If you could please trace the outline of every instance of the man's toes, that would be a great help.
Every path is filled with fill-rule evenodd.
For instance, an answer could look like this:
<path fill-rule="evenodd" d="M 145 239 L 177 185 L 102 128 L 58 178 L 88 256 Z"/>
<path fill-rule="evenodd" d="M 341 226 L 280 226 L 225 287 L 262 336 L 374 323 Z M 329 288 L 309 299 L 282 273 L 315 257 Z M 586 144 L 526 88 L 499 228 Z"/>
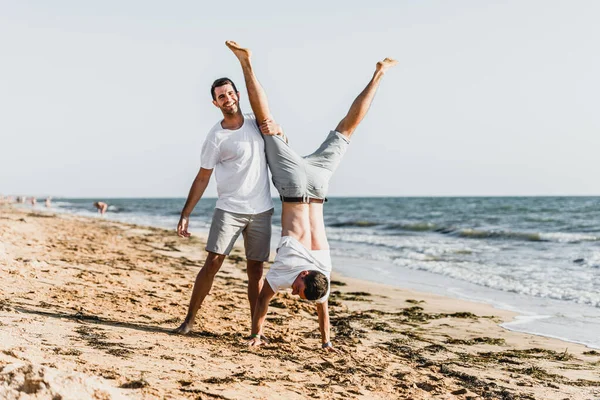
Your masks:
<path fill-rule="evenodd" d="M 226 45 L 231 48 L 234 49 L 241 49 L 241 48 L 237 42 L 233 41 L 226 41 Z"/>

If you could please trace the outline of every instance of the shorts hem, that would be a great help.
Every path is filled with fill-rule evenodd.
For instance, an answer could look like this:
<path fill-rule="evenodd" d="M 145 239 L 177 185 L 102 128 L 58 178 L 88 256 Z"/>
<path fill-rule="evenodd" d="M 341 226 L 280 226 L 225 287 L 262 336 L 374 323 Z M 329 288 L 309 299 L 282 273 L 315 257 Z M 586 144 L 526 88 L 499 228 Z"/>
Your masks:
<path fill-rule="evenodd" d="M 269 257 L 268 257 L 265 259 L 251 258 L 246 256 L 246 260 L 249 261 L 264 262 L 262 263 L 267 262 L 269 261 Z"/>
<path fill-rule="evenodd" d="M 344 140 L 347 144 L 350 144 L 351 141 L 350 138 L 347 137 L 341 133 L 337 131 L 333 130 L 331 132 L 336 134 L 338 135 L 340 139 Z"/>
<path fill-rule="evenodd" d="M 228 256 L 231 251 L 227 252 L 226 250 L 220 251 L 219 251 L 215 249 L 210 249 L 207 247 L 206 246 L 205 251 L 210 252 L 215 254 L 220 255 Z"/>

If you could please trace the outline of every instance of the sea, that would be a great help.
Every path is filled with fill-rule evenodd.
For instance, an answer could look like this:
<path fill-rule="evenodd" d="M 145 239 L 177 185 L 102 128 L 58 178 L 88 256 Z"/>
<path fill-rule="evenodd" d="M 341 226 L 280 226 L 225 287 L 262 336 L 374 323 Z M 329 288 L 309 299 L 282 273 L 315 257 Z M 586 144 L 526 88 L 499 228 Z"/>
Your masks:
<path fill-rule="evenodd" d="M 333 260 L 334 271 L 346 276 L 463 299 L 490 304 L 498 308 L 514 311 L 520 315 L 503 325 L 507 329 L 552 337 L 600 348 L 600 197 L 332 197 L 325 205 L 325 222 Z M 53 211 L 99 218 L 92 201 L 101 200 L 109 204 L 106 219 L 175 230 L 185 198 L 155 198 L 91 199 L 56 198 L 51 202 Z M 191 216 L 190 232 L 208 233 L 216 199 L 201 199 Z M 281 202 L 275 201 L 272 247 L 276 247 L 280 233 Z M 37 209 L 45 209 L 41 203 Z"/>

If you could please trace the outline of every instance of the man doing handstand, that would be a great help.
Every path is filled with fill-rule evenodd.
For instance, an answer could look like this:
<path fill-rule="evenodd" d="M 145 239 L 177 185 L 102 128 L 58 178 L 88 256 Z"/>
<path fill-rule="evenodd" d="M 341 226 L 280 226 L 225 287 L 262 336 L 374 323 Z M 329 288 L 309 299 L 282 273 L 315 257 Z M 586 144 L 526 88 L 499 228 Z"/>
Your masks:
<path fill-rule="evenodd" d="M 323 217 L 323 208 L 330 178 L 337 167 L 349 144 L 351 136 L 368 111 L 384 73 L 398 62 L 388 58 L 378 62 L 372 78 L 366 87 L 353 102 L 348 113 L 315 152 L 305 157 L 298 156 L 289 146 L 285 140 L 280 126 L 275 123 L 269 109 L 266 94 L 254 74 L 251 62 L 251 51 L 229 40 L 226 45 L 231 49 L 241 63 L 251 106 L 261 130 L 265 144 L 265 151 L 273 182 L 282 199 L 282 235 L 274 262 L 265 278 L 268 284 L 264 285 L 258 297 L 253 316 L 250 346 L 260 345 L 269 302 L 277 291 L 292 287 L 292 293 L 303 299 L 315 301 L 323 349 L 334 351 L 330 338 L 327 300 L 329 295 L 331 261 Z"/>

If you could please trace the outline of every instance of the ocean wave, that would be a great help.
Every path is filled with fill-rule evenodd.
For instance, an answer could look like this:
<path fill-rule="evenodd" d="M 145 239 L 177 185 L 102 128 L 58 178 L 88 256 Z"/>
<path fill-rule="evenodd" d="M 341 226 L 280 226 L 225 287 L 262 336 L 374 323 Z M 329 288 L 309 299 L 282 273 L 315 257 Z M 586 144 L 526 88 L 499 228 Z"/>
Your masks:
<path fill-rule="evenodd" d="M 540 237 L 545 240 L 550 241 L 564 243 L 586 242 L 589 241 L 600 241 L 600 236 L 591 235 L 576 233 L 553 232 L 549 233 L 540 233 Z"/>
<path fill-rule="evenodd" d="M 435 231 L 439 229 L 436 224 L 423 222 L 416 223 L 392 224 L 387 224 L 385 229 L 390 230 L 398 229 L 399 230 L 411 231 L 416 232 L 431 231 Z"/>
<path fill-rule="evenodd" d="M 334 228 L 367 228 L 378 227 L 382 231 L 389 232 L 393 231 L 404 232 L 430 232 L 453 236 L 470 239 L 500 239 L 539 242 L 575 243 L 593 241 L 600 241 L 600 235 L 570 232 L 531 232 L 489 229 L 464 228 L 453 226 L 443 226 L 428 222 L 400 223 L 386 224 L 374 221 L 362 220 L 352 220 L 343 222 L 329 223 L 328 226 Z"/>
<path fill-rule="evenodd" d="M 492 265 L 483 265 L 479 263 L 463 262 L 462 263 L 434 260 L 417 260 L 413 258 L 398 257 L 392 261 L 396 265 L 416 270 L 420 270 L 457 279 L 493 289 L 536 297 L 567 301 L 600 308 L 600 295 L 595 286 L 589 284 L 589 279 L 594 279 L 595 273 L 589 273 L 584 276 L 576 273 L 571 274 L 567 280 L 562 269 L 546 270 L 530 270 L 514 268 L 510 271 L 505 270 L 499 275 Z"/>
<path fill-rule="evenodd" d="M 460 229 L 449 233 L 457 236 L 472 239 L 512 239 L 537 242 L 542 241 L 550 241 L 543 238 L 540 233 L 515 232 L 507 231 L 484 230 L 468 229 Z"/>
<path fill-rule="evenodd" d="M 328 223 L 327 226 L 337 228 L 355 227 L 358 228 L 368 228 L 378 226 L 382 227 L 383 230 L 394 230 L 413 231 L 417 232 L 424 231 L 433 231 L 437 229 L 436 225 L 432 223 L 423 223 L 419 222 L 415 223 L 402 223 L 388 224 L 376 221 L 362 220 L 350 220 L 340 222 Z"/>
<path fill-rule="evenodd" d="M 421 237 L 411 236 L 405 236 L 401 238 L 396 236 L 384 235 L 372 235 L 354 232 L 336 232 L 328 231 L 327 234 L 330 241 L 337 241 L 345 243 L 348 245 L 361 245 L 370 247 L 369 253 L 375 253 L 383 251 L 388 252 L 394 256 L 402 255 L 409 258 L 413 257 L 418 260 L 425 259 L 433 259 L 441 257 L 453 257 L 456 261 L 457 257 L 472 255 L 482 251 L 495 252 L 496 250 L 487 244 L 481 243 L 476 247 L 469 247 L 462 243 L 455 241 L 448 240 L 432 242 L 428 241 L 424 241 Z M 372 247 L 380 248 L 374 252 Z M 357 252 L 356 248 L 353 248 L 352 252 Z"/>
<path fill-rule="evenodd" d="M 382 224 L 374 221 L 357 220 L 355 221 L 349 221 L 333 223 L 328 224 L 328 226 L 333 227 L 369 227 L 378 226 Z"/>
<path fill-rule="evenodd" d="M 554 232 L 523 232 L 515 231 L 493 230 L 461 229 L 455 230 L 448 230 L 440 232 L 448 234 L 471 239 L 509 239 L 526 241 L 541 242 L 575 243 L 591 241 L 600 241 L 600 236 L 590 235 L 578 233 Z"/>

